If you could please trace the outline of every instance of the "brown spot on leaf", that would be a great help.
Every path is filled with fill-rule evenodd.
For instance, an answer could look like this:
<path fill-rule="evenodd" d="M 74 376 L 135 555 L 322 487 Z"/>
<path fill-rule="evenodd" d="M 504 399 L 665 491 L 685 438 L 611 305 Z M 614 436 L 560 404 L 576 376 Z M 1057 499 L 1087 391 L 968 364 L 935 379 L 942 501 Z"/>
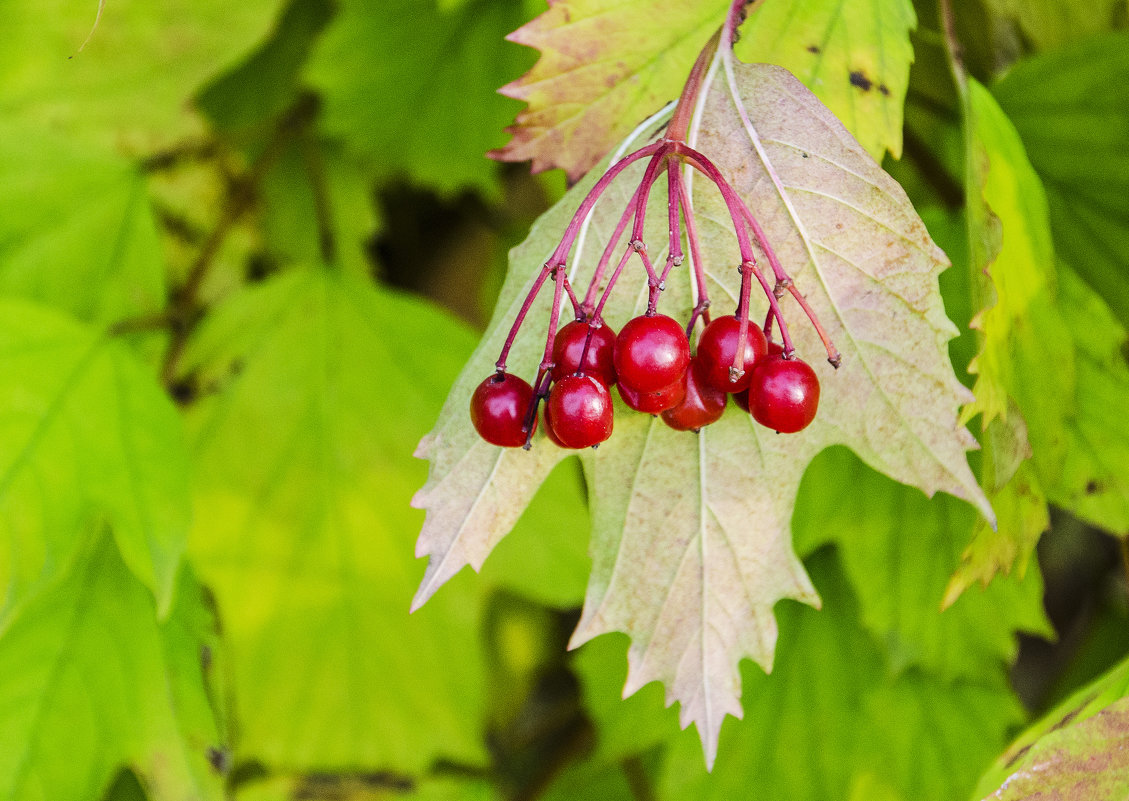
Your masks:
<path fill-rule="evenodd" d="M 849 78 L 851 85 L 861 89 L 863 91 L 869 91 L 873 86 L 873 82 L 860 70 L 851 71 Z"/>
<path fill-rule="evenodd" d="M 1032 745 L 1028 744 L 1015 753 L 1006 763 L 1005 767 L 1009 769 L 1029 751 Z"/>
<path fill-rule="evenodd" d="M 1092 495 L 1097 493 L 1101 488 L 1100 484 L 1096 480 L 1091 480 L 1086 483 L 1085 489 L 1085 493 L 1088 495 Z"/>
<path fill-rule="evenodd" d="M 888 87 L 884 84 L 879 84 L 878 89 L 880 93 L 884 96 L 889 97 L 891 93 Z"/>
<path fill-rule="evenodd" d="M 813 54 L 820 54 L 822 49 L 818 46 L 813 44 L 806 47 L 807 51 Z"/>

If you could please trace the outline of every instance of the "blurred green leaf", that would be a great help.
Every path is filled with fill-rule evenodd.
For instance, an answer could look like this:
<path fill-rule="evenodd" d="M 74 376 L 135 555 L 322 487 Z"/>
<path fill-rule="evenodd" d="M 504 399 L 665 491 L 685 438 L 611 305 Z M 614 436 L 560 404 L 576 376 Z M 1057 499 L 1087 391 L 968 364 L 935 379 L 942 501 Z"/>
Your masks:
<path fill-rule="evenodd" d="M 83 801 L 100 797 L 121 766 L 128 766 L 143 777 L 154 801 L 222 799 L 221 777 L 207 763 L 207 750 L 219 744 L 215 721 L 204 686 L 201 658 L 203 646 L 215 647 L 210 634 L 200 628 L 201 602 L 198 586 L 186 576 L 179 585 L 177 604 L 167 621 L 159 624 L 150 594 L 127 569 L 111 539 L 97 535 L 65 581 L 33 600 L 26 613 L 0 635 L 0 743 L 0 796 L 23 801 Z"/>
<path fill-rule="evenodd" d="M 1020 718 L 1020 708 L 1006 687 L 1002 669 L 991 680 L 951 682 L 922 671 L 893 674 L 877 642 L 861 627 L 858 604 L 830 549 L 824 549 L 805 562 L 825 603 L 821 612 L 789 601 L 780 604 L 780 647 L 772 674 L 767 676 L 751 665 L 744 671 L 744 720 L 729 720 L 723 730 L 717 763 L 710 775 L 702 769 L 694 738 L 683 733 L 667 756 L 659 798 L 704 800 L 741 798 L 825 801 L 858 797 L 857 787 L 869 787 L 876 793 L 869 798 L 900 798 L 909 801 L 946 801 L 967 794 L 981 770 L 1003 744 L 1007 727 Z"/>
<path fill-rule="evenodd" d="M 1117 32 L 1018 62 L 992 91 L 1020 134 L 1027 154 L 1046 187 L 1057 256 L 1080 274 L 1114 310 L 1123 325 L 1129 326 L 1129 171 L 1129 104 L 1123 102 L 1123 90 L 1129 81 L 1129 34 Z"/>
<path fill-rule="evenodd" d="M 60 577 L 87 541 L 91 525 L 108 522 L 127 564 L 155 594 L 162 614 L 167 613 L 189 525 L 188 459 L 179 415 L 151 374 L 120 341 L 113 340 L 52 309 L 8 298 L 0 301 L 0 456 L 0 581 L 6 588 L 0 619 L 25 601 L 30 593 Z"/>
<path fill-rule="evenodd" d="M 1020 736 L 982 778 L 973 797 L 1004 801 L 1032 801 L 1051 797 L 1068 801 L 1121 801 L 1129 795 L 1129 677 L 1129 661 L 1125 661 L 1065 701 Z"/>
<path fill-rule="evenodd" d="M 835 543 L 857 599 L 859 622 L 876 642 L 881 643 L 894 672 L 916 667 L 939 679 L 983 681 L 997 675 L 1000 664 L 1013 660 L 1017 651 L 1016 632 L 1025 631 L 1051 636 L 1052 631 L 1042 609 L 1042 583 L 1037 569 L 1030 570 L 1024 581 L 997 581 L 983 591 L 966 592 L 949 610 L 940 611 L 947 583 L 978 517 L 973 509 L 946 496 L 927 497 L 915 488 L 902 486 L 870 469 L 848 450 L 838 447 L 820 454 L 805 473 L 792 522 L 797 551 L 805 556 L 826 543 Z"/>
<path fill-rule="evenodd" d="M 539 489 L 510 534 L 500 542 L 485 563 L 481 572 L 481 579 L 547 605 L 562 608 L 578 607 L 582 604 L 591 563 L 587 553 L 590 524 L 579 466 L 575 460 L 566 460 L 555 468 Z"/>
<path fill-rule="evenodd" d="M 269 31 L 281 0 L 248 0 L 234 4 L 223 0 L 166 0 L 160 3 L 105 3 L 96 28 L 99 4 L 90 0 L 8 0 L 5 5 L 4 46 L 0 50 L 0 118 L 21 118 L 88 144 L 143 152 L 200 130 L 186 111 L 188 99 L 201 84 L 236 61 Z"/>
<path fill-rule="evenodd" d="M 527 67 L 533 55 L 515 45 L 498 46 L 501 39 L 523 21 L 523 4 L 517 0 L 474 0 L 446 13 L 436 9 L 435 0 L 387 0 L 376 5 L 370 0 L 342 0 L 337 16 L 316 48 L 307 76 L 322 94 L 325 104 L 324 128 L 329 135 L 341 138 L 350 152 L 364 156 L 372 168 L 381 175 L 402 173 L 450 192 L 466 184 L 497 195 L 493 177 L 496 166 L 485 157 L 486 151 L 504 141 L 502 129 L 520 105 L 495 93 L 498 87 Z"/>
<path fill-rule="evenodd" d="M 412 774 L 441 756 L 464 761 L 483 760 L 479 730 L 484 718 L 477 592 L 455 583 L 435 607 L 409 617 L 407 608 L 423 565 L 412 565 L 411 546 L 422 516 L 407 507 L 412 492 L 422 481 L 425 466 L 410 457 L 418 437 L 436 416 L 443 391 L 472 346 L 466 329 L 419 301 L 377 289 L 348 272 L 302 268 L 233 296 L 211 314 L 190 346 L 185 362 L 211 391 L 189 413 L 196 458 L 196 514 L 190 556 L 216 594 L 230 652 L 240 733 L 237 758 L 259 760 L 277 770 L 334 770 L 365 764 Z"/>
<path fill-rule="evenodd" d="M 215 78 L 199 92 L 195 99 L 196 105 L 219 128 L 228 132 L 237 132 L 260 125 L 281 114 L 293 103 L 298 90 L 299 76 L 317 37 L 332 17 L 334 8 L 331 0 L 289 0 L 269 37 L 235 68 Z"/>
<path fill-rule="evenodd" d="M 897 159 L 902 153 L 902 115 L 913 52 L 908 33 L 916 26 L 916 14 L 910 0 L 873 0 L 845 3 L 834 0 L 774 0 L 755 9 L 742 27 L 740 39 L 735 46 L 735 54 L 745 61 L 772 63 L 787 68 L 820 98 L 877 161 L 887 150 Z"/>
<path fill-rule="evenodd" d="M 995 16 L 1007 18 L 1018 23 L 1023 33 L 1038 49 L 1053 50 L 1108 30 L 1112 27 L 1124 27 L 1126 20 L 1126 5 L 1124 0 L 1090 0 L 1084 3 L 1071 2 L 1067 0 L 986 0 L 987 9 Z"/>
<path fill-rule="evenodd" d="M 145 176 L 129 161 L 85 146 L 68 137 L 15 120 L 5 119 L 0 112 L 0 246 L 0 293 L 22 296 L 64 309 L 85 320 L 104 324 L 133 315 L 157 312 L 165 302 L 164 270 L 160 242 L 147 198 Z"/>

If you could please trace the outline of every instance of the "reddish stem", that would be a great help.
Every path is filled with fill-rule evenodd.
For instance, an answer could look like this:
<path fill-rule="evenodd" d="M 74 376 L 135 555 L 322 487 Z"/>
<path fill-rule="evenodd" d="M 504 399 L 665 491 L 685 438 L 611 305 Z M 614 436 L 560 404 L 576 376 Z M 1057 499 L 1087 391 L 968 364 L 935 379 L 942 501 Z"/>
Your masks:
<path fill-rule="evenodd" d="M 698 300 L 692 312 L 688 326 L 687 335 L 689 339 L 695 323 L 700 315 L 707 326 L 710 321 L 710 316 L 708 311 L 710 304 L 693 211 L 690 203 L 690 199 L 685 185 L 682 180 L 680 171 L 675 171 L 672 176 L 676 183 L 690 249 L 693 270 L 698 293 Z"/>
<path fill-rule="evenodd" d="M 685 83 L 667 129 L 665 140 L 673 142 L 685 142 L 689 126 L 701 87 L 702 81 L 717 49 L 723 30 L 719 29 L 711 38 L 699 54 Z"/>

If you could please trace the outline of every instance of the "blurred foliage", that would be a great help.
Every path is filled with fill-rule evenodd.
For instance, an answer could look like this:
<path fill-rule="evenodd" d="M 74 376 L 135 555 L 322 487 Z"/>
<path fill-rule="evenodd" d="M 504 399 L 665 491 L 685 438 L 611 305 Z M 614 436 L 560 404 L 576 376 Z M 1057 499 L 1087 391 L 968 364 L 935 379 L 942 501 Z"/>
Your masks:
<path fill-rule="evenodd" d="M 575 459 L 560 465 L 479 576 L 460 575 L 417 615 L 407 615 L 422 565 L 412 556 L 423 515 L 408 506 L 426 469 L 411 456 L 483 326 L 505 273 L 505 253 L 563 190 L 562 176 L 482 158 L 522 106 L 494 93 L 536 61 L 533 51 L 503 39 L 546 8 L 532 0 L 169 0 L 161 4 L 7 0 L 0 28 L 0 799 L 78 800 L 969 799 L 982 773 L 979 796 L 1006 779 L 1008 762 L 1026 744 L 1100 751 L 1110 739 L 1076 728 L 1127 695 L 1124 666 L 1107 674 L 1129 651 L 1129 6 L 1120 0 L 961 0 L 955 16 L 998 179 L 1016 181 L 1013 208 L 1000 184 L 970 183 L 965 170 L 967 105 L 955 91 L 935 2 L 885 3 L 896 12 L 889 53 L 913 47 L 904 106 L 882 101 L 878 120 L 849 91 L 849 64 L 806 60 L 804 26 L 788 27 L 790 0 L 765 0 L 777 59 L 808 67 L 846 109 L 857 108 L 875 152 L 905 140 L 901 161 L 886 159 L 956 266 L 941 278 L 949 312 L 963 327 L 982 308 L 973 285 L 984 260 L 968 233 L 980 191 L 1002 226 L 1005 245 L 1025 225 L 1044 225 L 1038 247 L 1013 257 L 1014 281 L 996 282 L 1004 312 L 1035 268 L 1051 275 L 1066 340 L 1038 343 L 1047 315 L 1012 314 L 1007 325 L 1035 327 L 1035 344 L 1068 349 L 1074 366 L 1067 391 L 1060 358 L 1002 356 L 995 380 L 1026 418 L 1040 482 L 1053 507 L 1040 551 L 1024 575 L 999 576 L 940 611 L 948 583 L 973 539 L 972 512 L 951 498 L 928 499 L 867 469 L 843 450 L 824 453 L 806 474 L 792 527 L 824 609 L 780 604 L 781 636 L 775 671 L 746 666 L 743 718 L 722 729 L 721 755 L 707 775 L 695 734 L 679 730 L 657 684 L 624 701 L 625 639 L 608 635 L 568 653 L 589 567 L 586 496 Z M 950 348 L 958 372 L 984 347 L 967 331 Z M 1064 703 L 1001 758 L 1008 740 L 1037 714 Z M 855 19 L 821 18 L 837 47 Z M 1060 461 L 1040 438 L 1066 438 Z"/>

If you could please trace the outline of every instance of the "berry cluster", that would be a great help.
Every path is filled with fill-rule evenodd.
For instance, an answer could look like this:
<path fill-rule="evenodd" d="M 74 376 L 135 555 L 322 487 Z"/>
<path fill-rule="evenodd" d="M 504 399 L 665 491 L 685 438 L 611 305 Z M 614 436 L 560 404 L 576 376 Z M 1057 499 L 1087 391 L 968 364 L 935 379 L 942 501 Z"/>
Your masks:
<path fill-rule="evenodd" d="M 779 303 L 788 292 L 807 316 L 824 344 L 830 364 L 838 368 L 840 357 L 815 315 L 782 266 L 758 221 L 709 158 L 685 143 L 690 111 L 706 65 L 708 48 L 697 62 L 663 137 L 615 162 L 591 189 L 572 218 L 561 241 L 539 273 L 515 319 L 496 364 L 497 372 L 480 383 L 470 402 L 471 419 L 481 437 L 494 445 L 528 448 L 538 424 L 538 407 L 545 400 L 544 421 L 547 437 L 561 447 L 578 449 L 597 445 L 610 437 L 613 426 L 612 386 L 616 386 L 625 405 L 634 410 L 659 415 L 670 428 L 696 431 L 722 417 L 729 395 L 758 422 L 781 433 L 799 432 L 814 419 L 821 390 L 814 370 L 797 356 Z M 734 314 L 711 319 L 704 269 L 683 168 L 702 174 L 719 190 L 734 227 L 740 259 L 741 290 Z M 583 299 L 578 299 L 564 270 L 567 258 L 598 198 L 629 164 L 650 157 L 646 168 L 602 254 Z M 521 325 L 547 279 L 555 284 L 544 355 L 533 385 L 506 371 L 506 360 Z M 603 321 L 603 307 L 632 256 L 637 257 L 646 275 L 650 298 L 645 314 L 629 320 L 617 334 Z M 689 249 L 697 300 L 686 325 L 657 312 L 658 298 L 672 269 L 683 264 L 683 225 Z M 666 261 L 660 271 L 651 261 L 643 236 L 647 202 L 654 184 L 666 173 L 669 242 Z M 754 278 L 767 298 L 769 308 L 762 327 L 750 320 L 750 297 Z M 604 276 L 630 224 L 632 228 L 620 258 L 604 285 Z M 564 296 L 570 300 L 575 319 L 558 329 Z M 770 285 L 755 256 L 753 240 L 771 268 L 774 283 Z M 699 320 L 704 324 L 693 355 L 690 344 Z M 781 342 L 771 341 L 775 324 Z"/>

